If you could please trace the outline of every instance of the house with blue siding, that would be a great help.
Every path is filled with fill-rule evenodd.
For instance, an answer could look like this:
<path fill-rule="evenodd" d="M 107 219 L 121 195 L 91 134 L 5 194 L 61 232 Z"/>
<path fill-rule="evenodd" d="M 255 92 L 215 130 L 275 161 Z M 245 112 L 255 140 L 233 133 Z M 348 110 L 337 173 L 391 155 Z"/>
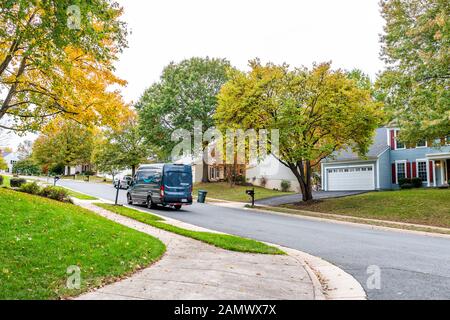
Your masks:
<path fill-rule="evenodd" d="M 370 190 L 386 190 L 399 188 L 399 181 L 403 178 L 420 178 L 425 187 L 433 187 L 448 186 L 450 174 L 450 136 L 434 141 L 420 141 L 414 146 L 403 144 L 398 138 L 400 129 L 395 127 L 384 127 L 376 130 L 373 142 L 364 158 L 360 157 L 349 149 L 334 153 L 332 156 L 322 161 L 321 168 L 322 190 L 327 191 Z"/>

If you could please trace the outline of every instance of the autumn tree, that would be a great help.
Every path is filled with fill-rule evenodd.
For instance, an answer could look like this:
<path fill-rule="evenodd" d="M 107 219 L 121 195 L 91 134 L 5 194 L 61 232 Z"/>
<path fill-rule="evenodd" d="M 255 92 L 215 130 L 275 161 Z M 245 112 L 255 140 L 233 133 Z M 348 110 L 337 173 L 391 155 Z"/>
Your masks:
<path fill-rule="evenodd" d="M 117 58 L 118 53 L 126 46 L 126 28 L 120 17 L 122 10 L 116 3 L 106 0 L 81 1 L 63 0 L 34 1 L 20 0 L 14 1 L 0 0 L 0 92 L 2 93 L 0 101 L 0 120 L 7 120 L 8 124 L 0 127 L 20 131 L 39 130 L 57 116 L 70 118 L 85 124 L 111 124 L 121 115 L 124 105 L 118 91 L 109 90 L 110 86 L 123 85 L 123 81 L 113 75 L 113 63 Z"/>
<path fill-rule="evenodd" d="M 44 128 L 41 134 L 36 140 L 33 146 L 33 150 L 32 157 L 36 163 L 44 167 L 52 167 L 60 165 L 67 166 L 72 166 L 84 164 L 90 164 L 95 138 L 95 129 L 89 128 L 75 122 L 57 118 Z"/>
<path fill-rule="evenodd" d="M 450 134 L 450 0 L 383 0 L 381 4 L 382 14 L 386 22 L 382 39 L 382 56 L 388 67 L 378 80 L 378 85 L 382 94 L 382 98 L 391 114 L 392 119 L 396 120 L 402 129 L 400 139 L 413 144 L 420 140 L 433 140 Z"/>
<path fill-rule="evenodd" d="M 172 132 L 177 129 L 185 129 L 193 133 L 195 121 L 201 121 L 204 130 L 214 126 L 213 116 L 217 106 L 217 96 L 222 86 L 227 80 L 227 70 L 230 66 L 229 62 L 223 59 L 199 58 L 193 58 L 177 63 L 172 63 L 165 68 L 159 81 L 146 90 L 136 106 L 139 114 L 141 131 L 148 144 L 153 146 L 153 151 L 157 152 L 161 158 L 168 159 L 176 142 L 170 140 Z M 208 182 L 208 167 L 204 162 L 202 182 Z"/>
<path fill-rule="evenodd" d="M 104 138 L 95 148 L 92 160 L 99 170 L 113 174 L 122 169 L 131 168 L 133 177 L 137 168 L 141 164 L 146 162 L 150 156 L 151 152 L 149 147 L 140 132 L 136 115 L 131 114 L 126 120 L 122 122 L 118 128 L 114 129 L 107 129 L 104 133 Z"/>
<path fill-rule="evenodd" d="M 349 147 L 363 156 L 371 145 L 375 128 L 379 125 L 382 113 L 380 104 L 373 101 L 370 90 L 362 88 L 345 72 L 331 69 L 330 63 L 315 65 L 312 70 L 305 68 L 291 70 L 287 65 L 262 64 L 257 60 L 250 62 L 251 71 L 247 73 L 235 71 L 230 74 L 230 80 L 224 86 L 219 95 L 219 104 L 215 118 L 219 126 L 228 126 L 245 130 L 252 129 L 279 130 L 279 161 L 293 172 L 299 183 L 304 202 L 312 199 L 312 170 L 320 165 L 321 160 L 332 155 L 336 151 Z M 270 151 L 274 146 L 274 141 L 269 137 L 268 142 Z"/>

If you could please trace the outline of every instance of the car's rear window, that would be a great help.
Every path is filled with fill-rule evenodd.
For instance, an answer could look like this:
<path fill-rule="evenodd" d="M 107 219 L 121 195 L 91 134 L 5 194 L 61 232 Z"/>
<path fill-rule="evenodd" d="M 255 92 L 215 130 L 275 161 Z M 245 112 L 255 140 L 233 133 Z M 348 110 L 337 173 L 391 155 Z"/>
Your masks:
<path fill-rule="evenodd" d="M 164 182 L 166 186 L 172 187 L 185 186 L 190 186 L 192 183 L 192 174 L 190 173 L 185 172 L 167 171 L 165 174 Z"/>

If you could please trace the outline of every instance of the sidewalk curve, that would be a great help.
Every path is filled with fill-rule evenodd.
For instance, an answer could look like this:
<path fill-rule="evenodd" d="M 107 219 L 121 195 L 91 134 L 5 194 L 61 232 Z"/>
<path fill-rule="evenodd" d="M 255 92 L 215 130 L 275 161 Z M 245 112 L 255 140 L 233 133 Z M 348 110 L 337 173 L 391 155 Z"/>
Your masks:
<path fill-rule="evenodd" d="M 361 287 L 347 278 L 347 274 L 341 270 L 322 260 L 292 249 L 282 248 L 288 255 L 269 255 L 242 253 L 224 250 L 204 243 L 159 229 L 97 207 L 89 201 L 76 201 L 77 204 L 108 219 L 158 238 L 167 245 L 166 253 L 160 260 L 149 267 L 140 271 L 128 278 L 84 294 L 76 298 L 82 300 L 121 300 L 125 299 L 190 300 L 213 300 L 217 299 L 230 300 L 234 299 L 249 300 L 322 300 L 326 298 L 337 299 L 365 299 L 365 294 Z M 179 221 L 165 218 L 168 223 L 195 230 L 206 230 Z M 326 292 L 329 281 L 330 269 L 334 277 L 331 282 L 333 286 L 342 286 L 343 291 L 335 287 L 331 296 Z"/>

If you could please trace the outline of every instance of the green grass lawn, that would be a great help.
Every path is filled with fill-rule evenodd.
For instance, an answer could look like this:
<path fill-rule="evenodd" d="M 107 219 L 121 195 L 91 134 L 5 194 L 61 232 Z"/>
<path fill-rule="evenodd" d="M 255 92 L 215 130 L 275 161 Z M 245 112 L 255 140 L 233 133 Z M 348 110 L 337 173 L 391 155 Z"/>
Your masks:
<path fill-rule="evenodd" d="M 165 250 L 164 244 L 155 238 L 115 223 L 79 207 L 0 188 L 0 299 L 55 299 L 79 294 L 87 290 L 119 279 L 149 265 L 161 257 Z M 78 266 L 81 270 L 81 289 L 66 289 L 66 282 L 69 275 L 66 273 L 69 266 Z"/>
<path fill-rule="evenodd" d="M 310 204 L 298 204 L 286 205 L 283 207 L 326 213 L 345 215 L 356 217 L 368 218 L 401 222 L 420 224 L 442 227 L 450 227 L 450 190 L 446 189 L 412 189 L 408 190 L 377 192 L 373 192 L 359 195 L 314 202 Z"/>
<path fill-rule="evenodd" d="M 77 192 L 67 189 L 69 196 L 76 198 L 80 200 L 98 200 L 98 198 Z"/>
<path fill-rule="evenodd" d="M 231 201 L 246 202 L 250 202 L 251 198 L 245 193 L 246 190 L 254 188 L 253 187 L 241 186 L 234 186 L 230 188 L 229 184 L 224 182 L 218 183 L 200 183 L 194 185 L 194 195 L 197 195 L 198 190 L 203 190 L 208 191 L 207 197 L 218 199 Z M 255 187 L 255 199 L 258 200 L 278 196 L 293 194 L 293 192 L 284 192 L 273 190 L 268 189 L 260 187 Z"/>
<path fill-rule="evenodd" d="M 250 253 L 271 254 L 285 254 L 277 248 L 276 248 L 254 240 L 239 237 L 231 235 L 218 234 L 214 233 L 193 231 L 173 226 L 163 222 L 164 220 L 154 215 L 129 208 L 121 206 L 116 206 L 109 204 L 97 203 L 96 205 L 100 207 L 113 212 L 136 220 L 160 229 L 198 240 L 227 250 Z"/>

